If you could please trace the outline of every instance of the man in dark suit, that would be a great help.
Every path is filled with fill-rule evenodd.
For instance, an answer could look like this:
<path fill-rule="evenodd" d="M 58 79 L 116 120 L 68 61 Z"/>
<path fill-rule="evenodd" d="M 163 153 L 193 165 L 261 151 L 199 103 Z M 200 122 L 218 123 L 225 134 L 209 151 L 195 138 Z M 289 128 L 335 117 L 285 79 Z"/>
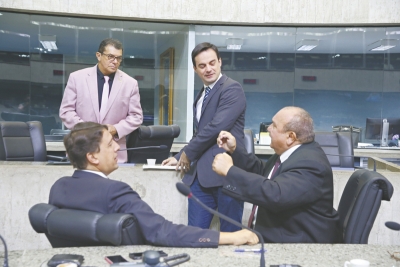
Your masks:
<path fill-rule="evenodd" d="M 221 130 L 230 131 L 239 143 L 244 143 L 244 128 L 246 101 L 243 89 L 239 83 L 221 74 L 221 59 L 217 47 L 209 43 L 201 43 L 192 50 L 192 61 L 194 70 L 201 79 L 204 85 L 193 104 L 194 134 L 188 145 L 183 148 L 178 154 L 163 161 L 162 165 L 175 165 L 184 172 L 183 182 L 191 187 L 191 192 L 211 208 L 216 210 L 241 223 L 243 211 L 243 202 L 232 198 L 222 193 L 222 177 L 212 171 L 211 166 L 215 156 L 224 151 L 216 145 L 215 141 Z M 188 224 L 206 229 L 210 226 L 212 215 L 189 198 Z M 220 219 L 220 231 L 235 231 L 240 228 Z"/>
<path fill-rule="evenodd" d="M 110 179 L 106 176 L 118 168 L 117 153 L 120 147 L 108 130 L 108 126 L 92 122 L 85 122 L 77 124 L 65 138 L 64 143 L 69 158 L 76 170 L 72 176 L 60 178 L 52 187 L 50 192 L 49 203 L 60 208 L 67 208 L 100 212 L 104 214 L 117 213 L 130 213 L 136 217 L 142 233 L 148 244 L 164 246 L 183 247 L 216 247 L 220 244 L 254 244 L 258 242 L 257 236 L 247 230 L 243 230 L 233 233 L 225 233 L 182 225 L 176 225 L 157 214 L 147 205 L 131 187 L 125 183 Z"/>
<path fill-rule="evenodd" d="M 217 140 L 218 145 L 226 150 L 231 156 L 226 153 L 217 155 L 213 163 L 213 170 L 224 177 L 223 182 L 224 192 L 238 199 L 258 205 L 258 209 L 255 222 L 255 229 L 263 235 L 265 242 L 284 243 L 333 243 L 342 241 L 339 229 L 339 215 L 333 207 L 333 173 L 327 157 L 319 145 L 314 140 L 313 121 L 307 111 L 297 107 L 287 107 L 280 110 L 273 118 L 272 123 L 268 128 L 271 138 L 271 147 L 276 153 L 265 163 L 252 154 L 247 154 L 244 148 L 236 145 L 235 138 L 228 132 L 221 132 Z"/>

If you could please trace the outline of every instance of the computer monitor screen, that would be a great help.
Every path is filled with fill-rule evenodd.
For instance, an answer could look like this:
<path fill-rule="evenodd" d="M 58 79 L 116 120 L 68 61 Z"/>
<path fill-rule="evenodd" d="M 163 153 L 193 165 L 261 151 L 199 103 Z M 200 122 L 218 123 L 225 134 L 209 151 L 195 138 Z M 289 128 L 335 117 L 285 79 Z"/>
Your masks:
<path fill-rule="evenodd" d="M 382 131 L 383 119 L 387 119 L 387 121 L 389 125 L 388 135 L 389 141 L 395 133 L 400 135 L 400 118 L 367 118 L 366 120 L 365 139 L 368 140 L 373 140 L 377 141 L 381 140 Z"/>

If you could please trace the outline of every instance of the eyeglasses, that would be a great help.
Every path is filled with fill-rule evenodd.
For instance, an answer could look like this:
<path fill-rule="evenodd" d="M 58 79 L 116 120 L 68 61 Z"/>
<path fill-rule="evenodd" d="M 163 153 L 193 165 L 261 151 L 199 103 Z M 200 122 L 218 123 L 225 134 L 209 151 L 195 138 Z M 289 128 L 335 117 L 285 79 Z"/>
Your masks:
<path fill-rule="evenodd" d="M 122 56 L 117 57 L 111 54 L 105 54 L 103 53 L 101 54 L 107 56 L 108 60 L 112 62 L 113 61 L 116 59 L 119 64 L 122 60 L 123 59 Z"/>

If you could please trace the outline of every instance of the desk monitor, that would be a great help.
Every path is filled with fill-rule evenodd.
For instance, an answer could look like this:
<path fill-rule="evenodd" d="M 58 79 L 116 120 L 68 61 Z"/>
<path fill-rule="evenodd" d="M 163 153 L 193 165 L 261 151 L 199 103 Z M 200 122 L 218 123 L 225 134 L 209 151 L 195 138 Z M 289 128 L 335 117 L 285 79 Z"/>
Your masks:
<path fill-rule="evenodd" d="M 396 134 L 400 134 L 400 118 L 367 118 L 366 120 L 365 137 L 365 141 L 363 142 L 367 142 L 375 144 L 380 144 L 381 139 L 382 135 L 383 119 L 387 119 L 387 121 L 389 124 L 388 135 L 388 139 L 391 140 L 393 135 Z"/>

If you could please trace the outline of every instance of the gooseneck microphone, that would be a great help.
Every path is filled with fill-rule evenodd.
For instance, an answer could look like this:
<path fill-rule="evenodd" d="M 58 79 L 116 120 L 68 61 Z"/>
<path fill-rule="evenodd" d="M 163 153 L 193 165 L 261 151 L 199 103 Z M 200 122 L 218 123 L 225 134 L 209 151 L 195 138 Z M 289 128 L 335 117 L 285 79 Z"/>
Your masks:
<path fill-rule="evenodd" d="M 244 228 L 256 234 L 260 240 L 262 249 L 261 250 L 260 267 L 265 267 L 264 246 L 264 241 L 262 235 L 258 232 L 248 227 L 243 225 L 223 214 L 212 209 L 207 206 L 202 202 L 195 196 L 192 193 L 189 187 L 183 183 L 177 181 L 176 186 L 178 191 L 182 194 L 192 199 L 200 205 L 209 212 L 239 227 Z"/>
<path fill-rule="evenodd" d="M 0 234 L 0 239 L 1 239 L 4 245 L 4 262 L 3 266 L 6 267 L 8 267 L 8 259 L 7 246 L 5 241 L 4 239 Z"/>
<path fill-rule="evenodd" d="M 152 149 L 159 149 L 163 150 L 169 148 L 165 145 L 160 145 L 158 146 L 150 146 L 138 147 L 130 148 L 120 149 L 117 151 L 128 151 L 135 150 Z"/>
<path fill-rule="evenodd" d="M 389 221 L 385 223 L 386 227 L 387 227 L 392 230 L 399 231 L 400 229 L 400 224 L 395 222 Z"/>

